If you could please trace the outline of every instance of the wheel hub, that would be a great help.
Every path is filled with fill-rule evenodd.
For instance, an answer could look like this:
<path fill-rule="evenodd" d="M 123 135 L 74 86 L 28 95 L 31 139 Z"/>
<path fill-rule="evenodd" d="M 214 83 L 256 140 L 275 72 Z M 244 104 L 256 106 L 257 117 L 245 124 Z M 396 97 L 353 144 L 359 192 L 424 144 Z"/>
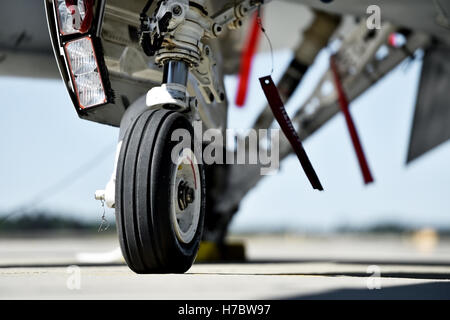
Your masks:
<path fill-rule="evenodd" d="M 194 202 L 195 197 L 194 193 L 194 189 L 189 187 L 187 182 L 181 181 L 178 187 L 178 203 L 179 207 L 181 210 L 185 210 L 188 206 L 190 204 Z"/>
<path fill-rule="evenodd" d="M 178 156 L 172 177 L 171 204 L 171 218 L 175 232 L 179 240 L 183 243 L 190 243 L 194 237 L 197 231 L 199 221 L 201 206 L 201 183 L 200 175 L 195 155 L 190 149 L 183 149 Z"/>

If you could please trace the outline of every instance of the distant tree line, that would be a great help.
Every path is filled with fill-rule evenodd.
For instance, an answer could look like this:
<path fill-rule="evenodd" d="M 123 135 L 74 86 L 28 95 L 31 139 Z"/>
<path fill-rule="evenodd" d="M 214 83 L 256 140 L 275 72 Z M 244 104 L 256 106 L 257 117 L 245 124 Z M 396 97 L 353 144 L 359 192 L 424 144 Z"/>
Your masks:
<path fill-rule="evenodd" d="M 62 230 L 85 231 L 97 231 L 100 225 L 101 221 L 86 221 L 66 215 L 57 214 L 44 211 L 37 211 L 5 219 L 1 218 L 7 216 L 7 214 L 0 215 L 0 232 L 6 232 L 39 231 L 57 231 Z M 109 231 L 115 231 L 115 227 L 114 222 L 109 219 L 110 225 Z"/>

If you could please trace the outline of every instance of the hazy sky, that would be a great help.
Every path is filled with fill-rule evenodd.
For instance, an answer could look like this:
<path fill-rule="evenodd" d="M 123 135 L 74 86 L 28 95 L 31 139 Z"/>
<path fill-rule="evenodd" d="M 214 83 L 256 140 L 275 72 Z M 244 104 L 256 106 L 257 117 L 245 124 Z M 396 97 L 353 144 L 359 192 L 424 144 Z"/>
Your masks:
<path fill-rule="evenodd" d="M 423 226 L 450 226 L 450 171 L 449 166 L 450 146 L 447 142 L 410 165 L 405 167 L 407 147 L 421 64 L 415 61 L 407 68 L 401 66 L 352 104 L 352 112 L 376 182 L 368 187 L 363 186 L 360 172 L 343 117 L 338 115 L 306 142 L 305 147 L 326 191 L 321 193 L 312 190 L 295 157 L 291 156 L 282 165 L 280 172 L 275 176 L 265 178 L 245 199 L 233 224 L 233 229 L 260 228 L 288 228 L 292 230 L 328 230 L 345 224 L 364 225 L 387 221 L 394 221 Z M 80 217 L 100 220 L 101 204 L 93 199 L 94 190 L 104 187 L 111 173 L 118 129 L 79 119 L 60 80 L 35 80 L 0 77 L 0 97 L 2 102 L 0 121 L 0 212 L 5 212 L 29 203 L 42 190 L 54 184 L 103 150 L 103 154 L 87 174 L 70 177 L 70 186 L 38 197 L 44 200 L 36 206 Z M 249 98 L 245 108 L 239 109 L 230 103 L 230 128 L 248 128 L 264 105 L 264 97 L 257 81 L 258 76 L 266 75 L 270 70 L 270 58 L 266 55 L 259 55 L 254 64 Z M 308 74 L 302 87 L 287 106 L 292 111 L 302 103 L 327 66 L 327 58 L 324 52 L 314 68 Z M 278 79 L 292 55 L 288 50 L 275 54 L 276 67 L 274 77 Z M 236 79 L 230 76 L 226 81 L 228 98 L 234 102 Z M 113 210 L 108 210 L 109 217 L 113 220 Z"/>

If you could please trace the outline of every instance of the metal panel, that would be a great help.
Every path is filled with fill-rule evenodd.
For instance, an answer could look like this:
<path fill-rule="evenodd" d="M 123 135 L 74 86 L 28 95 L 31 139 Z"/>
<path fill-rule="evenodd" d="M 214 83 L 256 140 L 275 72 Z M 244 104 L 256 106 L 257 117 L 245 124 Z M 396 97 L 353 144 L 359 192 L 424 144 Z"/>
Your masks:
<path fill-rule="evenodd" d="M 412 128 L 409 149 L 407 158 L 407 162 L 410 162 L 442 143 L 450 139 L 450 47 L 442 44 L 437 44 L 428 50 L 424 58 L 423 68 L 420 82 L 420 86 Z"/>

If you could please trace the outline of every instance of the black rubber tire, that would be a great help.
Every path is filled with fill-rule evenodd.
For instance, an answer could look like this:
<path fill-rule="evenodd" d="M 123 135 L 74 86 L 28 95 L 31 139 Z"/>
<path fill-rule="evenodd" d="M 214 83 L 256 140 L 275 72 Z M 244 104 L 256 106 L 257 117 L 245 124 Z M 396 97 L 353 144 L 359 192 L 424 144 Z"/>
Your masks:
<path fill-rule="evenodd" d="M 202 165 L 198 164 L 201 182 L 201 196 L 200 215 L 197 230 L 191 242 L 187 244 L 178 240 L 173 226 L 170 219 L 170 178 L 175 166 L 171 159 L 171 150 L 178 142 L 171 141 L 171 135 L 174 130 L 181 128 L 188 129 L 193 137 L 193 129 L 187 118 L 179 113 L 166 110 L 147 110 L 138 117 L 128 129 L 123 140 L 117 166 L 116 187 L 116 217 L 118 234 L 123 255 L 130 269 L 137 273 L 184 273 L 193 265 L 202 235 L 205 211 L 205 175 Z M 193 138 L 191 149 L 194 150 Z"/>

